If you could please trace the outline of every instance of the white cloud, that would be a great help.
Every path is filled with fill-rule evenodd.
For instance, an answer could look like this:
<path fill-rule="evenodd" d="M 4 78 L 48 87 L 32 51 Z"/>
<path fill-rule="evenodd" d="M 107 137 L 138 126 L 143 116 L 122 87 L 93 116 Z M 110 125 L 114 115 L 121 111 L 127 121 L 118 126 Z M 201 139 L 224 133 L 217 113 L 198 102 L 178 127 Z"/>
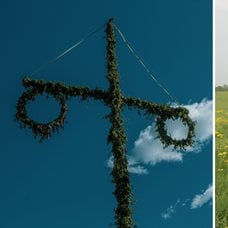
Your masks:
<path fill-rule="evenodd" d="M 213 188 L 212 185 L 208 185 L 210 186 L 201 194 L 196 194 L 191 203 L 191 209 L 195 209 L 201 207 L 212 199 L 213 192 Z"/>
<path fill-rule="evenodd" d="M 181 202 L 179 199 L 178 199 L 175 204 L 170 206 L 161 214 L 162 218 L 166 220 L 171 218 L 173 214 L 175 214 L 177 209 Z"/>
<path fill-rule="evenodd" d="M 169 206 L 161 215 L 162 218 L 166 220 L 171 218 L 178 210 L 184 207 L 191 209 L 196 209 L 202 207 L 204 204 L 209 203 L 210 206 L 212 203 L 211 201 L 213 192 L 213 188 L 211 184 L 210 184 L 207 189 L 200 194 L 195 195 L 192 200 L 188 198 L 189 199 L 182 200 L 178 199 L 175 204 Z"/>
<path fill-rule="evenodd" d="M 177 214 L 178 209 L 180 209 L 186 206 L 187 206 L 187 205 L 190 200 L 191 199 L 187 199 L 183 200 L 178 199 L 175 204 L 169 206 L 161 215 L 162 218 L 166 220 L 168 219 L 172 219 L 171 218 L 176 212 Z"/>
<path fill-rule="evenodd" d="M 197 121 L 196 128 L 196 139 L 200 141 L 201 142 L 203 142 L 209 139 L 212 134 L 212 101 L 209 101 L 205 99 L 204 99 L 199 103 L 195 103 L 191 105 L 186 105 L 185 107 L 189 110 L 189 114 L 192 119 L 196 121 Z"/>
<path fill-rule="evenodd" d="M 186 151 L 174 150 L 174 146 L 170 146 L 164 149 L 162 144 L 160 140 L 156 138 L 157 134 L 155 130 L 155 123 L 153 123 L 140 132 L 138 139 L 134 143 L 134 147 L 131 152 L 129 156 L 129 160 L 131 160 L 131 167 L 137 167 L 141 164 L 140 168 L 144 170 L 141 174 L 146 171 L 141 165 L 155 165 L 160 162 L 164 161 L 169 162 L 182 162 L 186 152 L 200 152 L 204 144 L 211 138 L 212 132 L 212 101 L 204 99 L 199 103 L 194 103 L 190 105 L 184 106 L 189 110 L 189 114 L 192 119 L 197 122 L 195 131 L 196 133 L 196 143 L 194 147 L 187 147 Z M 186 127 L 178 120 L 175 121 L 171 120 L 166 121 L 166 126 L 169 132 L 173 138 L 179 139 L 184 138 L 187 133 Z"/>
<path fill-rule="evenodd" d="M 171 146 L 164 148 L 160 140 L 156 138 L 157 134 L 155 130 L 155 123 L 153 123 L 140 132 L 138 139 L 134 143 L 134 147 L 131 152 L 128 156 L 128 168 L 129 172 L 142 175 L 143 174 L 147 174 L 148 172 L 145 165 L 155 165 L 160 162 L 182 162 L 187 152 L 200 152 L 204 144 L 211 138 L 212 132 L 212 101 L 204 99 L 199 103 L 194 103 L 190 105 L 183 106 L 189 110 L 189 115 L 196 123 L 195 131 L 196 135 L 196 144 L 192 147 L 187 147 L 185 151 L 175 150 L 173 146 Z M 169 132 L 173 138 L 180 139 L 185 137 L 187 133 L 187 128 L 178 120 L 168 120 L 166 122 L 166 126 Z M 113 157 L 110 157 L 106 165 L 111 168 L 113 167 Z"/>

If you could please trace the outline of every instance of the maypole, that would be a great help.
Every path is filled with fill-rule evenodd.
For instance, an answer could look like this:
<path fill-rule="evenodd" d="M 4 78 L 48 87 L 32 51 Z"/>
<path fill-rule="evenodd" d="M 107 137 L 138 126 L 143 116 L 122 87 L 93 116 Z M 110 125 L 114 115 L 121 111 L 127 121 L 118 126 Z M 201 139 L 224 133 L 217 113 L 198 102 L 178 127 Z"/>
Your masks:
<path fill-rule="evenodd" d="M 119 228 L 130 228 L 134 226 L 132 215 L 132 196 L 126 151 L 126 136 L 122 116 L 123 108 L 126 104 L 129 108 L 134 108 L 142 112 L 150 118 L 156 116 L 156 129 L 158 137 L 165 147 L 173 145 L 174 149 L 178 148 L 182 149 L 193 144 L 194 130 L 194 123 L 189 116 L 188 110 L 183 107 L 171 107 L 165 104 L 159 104 L 133 97 L 129 97 L 123 96 L 120 87 L 119 77 L 117 67 L 115 49 L 116 42 L 115 37 L 115 26 L 112 18 L 107 23 L 106 31 L 107 45 L 107 54 L 106 58 L 107 64 L 107 78 L 109 85 L 106 91 L 98 88 L 93 89 L 83 86 L 69 86 L 62 83 L 46 82 L 42 80 L 35 80 L 28 77 L 23 79 L 23 84 L 26 90 L 21 96 L 18 101 L 17 106 L 16 120 L 20 123 L 21 127 L 26 127 L 32 130 L 35 137 L 39 136 L 41 142 L 45 139 L 49 138 L 53 132 L 59 132 L 59 129 L 64 127 L 64 123 L 68 109 L 67 108 L 67 100 L 72 97 L 79 97 L 82 101 L 91 98 L 100 101 L 106 106 L 110 108 L 110 114 L 106 117 L 111 123 L 111 127 L 106 141 L 112 146 L 112 152 L 114 160 L 114 165 L 112 171 L 112 181 L 115 186 L 114 194 L 117 202 L 115 210 L 115 225 Z M 28 102 L 35 100 L 36 96 L 44 93 L 55 98 L 60 105 L 60 112 L 57 118 L 47 123 L 40 123 L 33 120 L 28 116 L 26 106 Z M 179 119 L 182 123 L 188 127 L 187 137 L 181 140 L 173 139 L 169 134 L 165 125 L 166 119 Z M 86 36 L 89 37 L 99 29 Z M 73 49 L 69 48 L 64 54 Z M 62 54 L 58 56 L 64 56 Z"/>
<path fill-rule="evenodd" d="M 112 144 L 112 151 L 114 159 L 114 164 L 112 172 L 113 180 L 112 180 L 115 185 L 115 189 L 114 194 L 117 201 L 117 206 L 115 210 L 116 215 L 115 215 L 117 227 L 122 227 L 131 228 L 132 226 L 131 194 L 130 181 L 128 170 L 128 162 L 126 156 L 126 137 L 123 124 L 122 116 L 121 114 L 123 110 L 124 103 L 119 83 L 119 77 L 117 67 L 115 49 L 116 40 L 115 40 L 113 20 L 111 18 L 107 25 L 106 31 L 107 35 L 107 57 L 106 55 L 107 63 L 107 76 L 109 83 L 109 103 L 111 110 L 109 117 L 108 117 L 111 123 L 111 128 L 109 132 L 108 139 L 108 143 Z"/>

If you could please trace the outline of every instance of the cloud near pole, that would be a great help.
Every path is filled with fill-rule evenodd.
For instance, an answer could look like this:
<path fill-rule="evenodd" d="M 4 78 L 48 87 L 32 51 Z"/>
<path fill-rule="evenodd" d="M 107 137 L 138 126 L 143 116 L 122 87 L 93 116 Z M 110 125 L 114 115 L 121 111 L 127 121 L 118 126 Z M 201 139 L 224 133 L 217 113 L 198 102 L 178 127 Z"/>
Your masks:
<path fill-rule="evenodd" d="M 189 152 L 200 152 L 205 143 L 206 143 L 211 139 L 212 131 L 212 101 L 204 99 L 199 103 L 195 103 L 188 105 L 183 106 L 189 110 L 189 114 L 193 121 L 196 121 L 196 130 L 195 128 L 196 136 L 196 144 L 192 147 L 187 147 L 185 151 L 175 150 L 172 145 L 164 149 L 162 144 L 159 139 L 156 138 L 157 134 L 155 130 L 155 122 L 143 129 L 134 143 L 134 147 L 131 152 L 128 158 L 129 162 L 129 171 L 135 173 L 142 174 L 147 173 L 147 169 L 142 166 L 149 165 L 153 166 L 160 162 L 182 162 L 185 155 Z M 187 128 L 178 120 L 166 120 L 166 126 L 168 131 L 173 138 L 180 139 L 185 137 L 187 133 Z"/>

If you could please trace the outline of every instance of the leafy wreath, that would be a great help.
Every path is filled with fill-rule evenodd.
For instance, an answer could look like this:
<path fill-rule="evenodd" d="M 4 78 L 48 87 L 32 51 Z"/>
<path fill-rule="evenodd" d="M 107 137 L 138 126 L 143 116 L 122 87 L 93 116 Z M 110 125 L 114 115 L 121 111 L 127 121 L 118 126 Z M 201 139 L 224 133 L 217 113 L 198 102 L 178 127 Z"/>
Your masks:
<path fill-rule="evenodd" d="M 191 146 L 194 144 L 194 140 L 193 139 L 195 136 L 195 122 L 191 120 L 189 116 L 188 115 L 188 110 L 182 108 L 183 112 L 178 112 L 180 113 L 174 112 L 172 112 L 172 116 L 171 118 L 167 116 L 164 115 L 157 117 L 156 122 L 156 130 L 158 133 L 157 139 L 158 137 L 166 148 L 171 145 L 175 146 L 174 147 L 174 149 L 180 148 L 181 149 L 186 149 L 186 146 Z M 171 137 L 170 134 L 168 134 L 165 121 L 169 119 L 176 120 L 180 119 L 183 124 L 184 125 L 188 127 L 188 130 L 187 137 L 183 139 L 178 140 Z"/>
<path fill-rule="evenodd" d="M 67 111 L 68 111 L 66 103 L 66 99 L 65 96 L 60 93 L 56 94 L 56 89 L 54 86 L 52 91 L 50 88 L 46 86 L 42 86 L 42 83 L 40 83 L 40 86 L 37 86 L 24 92 L 21 97 L 20 97 L 16 107 L 17 111 L 16 116 L 16 120 L 21 123 L 21 127 L 27 127 L 31 129 L 35 138 L 38 134 L 40 137 L 40 142 L 44 140 L 49 138 L 52 132 L 58 132 L 59 128 L 63 128 L 66 115 Z M 60 106 L 60 111 L 58 117 L 51 121 L 47 123 L 40 123 L 33 120 L 27 115 L 27 111 L 26 106 L 28 102 L 33 101 L 34 101 L 36 96 L 40 94 L 41 96 L 43 93 L 47 93 L 49 95 L 53 96 L 59 104 Z M 25 83 L 28 82 L 28 78 L 23 80 L 25 87 L 29 86 Z"/>

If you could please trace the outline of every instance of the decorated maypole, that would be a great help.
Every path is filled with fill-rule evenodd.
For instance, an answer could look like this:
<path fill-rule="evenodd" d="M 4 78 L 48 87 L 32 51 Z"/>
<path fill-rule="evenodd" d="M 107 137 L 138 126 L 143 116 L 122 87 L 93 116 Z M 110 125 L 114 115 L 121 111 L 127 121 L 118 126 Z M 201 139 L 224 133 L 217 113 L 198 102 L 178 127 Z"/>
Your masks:
<path fill-rule="evenodd" d="M 124 104 L 120 87 L 118 71 L 117 70 L 117 66 L 115 50 L 116 40 L 115 40 L 113 20 L 111 18 L 107 25 L 106 31 L 107 35 L 107 76 L 109 83 L 109 104 L 111 109 L 111 113 L 108 117 L 111 123 L 111 128 L 109 132 L 108 139 L 108 143 L 112 144 L 112 149 L 114 160 L 114 164 L 112 172 L 113 180 L 112 180 L 115 185 L 115 189 L 114 194 L 117 201 L 117 206 L 115 210 L 116 226 L 121 227 L 132 228 L 132 212 L 131 205 L 132 201 L 131 196 L 130 180 L 128 170 L 128 162 L 126 156 L 126 137 L 124 129 L 122 116 L 121 114 L 123 110 Z"/>
<path fill-rule="evenodd" d="M 111 18 L 106 25 L 107 51 L 106 59 L 107 63 L 107 78 L 109 85 L 106 91 L 98 88 L 93 89 L 83 86 L 68 86 L 63 83 L 47 82 L 40 80 L 35 80 L 28 77 L 23 79 L 23 84 L 26 90 L 21 96 L 18 101 L 17 106 L 16 120 L 20 123 L 21 127 L 26 127 L 32 130 L 35 137 L 39 136 L 41 142 L 46 139 L 49 139 L 53 132 L 59 132 L 59 129 L 64 127 L 65 118 L 68 111 L 66 101 L 72 97 L 79 97 L 82 101 L 92 98 L 101 102 L 111 110 L 110 114 L 106 117 L 111 123 L 111 127 L 106 141 L 112 146 L 113 161 L 112 180 L 115 186 L 114 194 L 116 199 L 117 204 L 115 210 L 115 225 L 119 228 L 131 228 L 135 225 L 132 218 L 132 194 L 128 169 L 128 163 L 126 153 L 126 137 L 122 115 L 124 105 L 130 108 L 134 108 L 143 113 L 150 118 L 156 117 L 156 126 L 157 136 L 161 141 L 165 147 L 173 145 L 174 149 L 178 148 L 182 149 L 193 144 L 194 130 L 194 123 L 189 116 L 188 109 L 181 107 L 171 107 L 165 104 L 159 104 L 133 97 L 124 97 L 121 91 L 116 59 L 115 48 L 116 43 L 115 34 L 115 24 Z M 47 123 L 40 123 L 31 119 L 28 115 L 26 107 L 27 103 L 35 100 L 36 96 L 44 94 L 54 97 L 60 106 L 60 112 L 58 117 Z M 179 140 L 173 139 L 167 131 L 165 123 L 167 119 L 179 120 L 188 127 L 188 132 L 186 138 Z"/>

